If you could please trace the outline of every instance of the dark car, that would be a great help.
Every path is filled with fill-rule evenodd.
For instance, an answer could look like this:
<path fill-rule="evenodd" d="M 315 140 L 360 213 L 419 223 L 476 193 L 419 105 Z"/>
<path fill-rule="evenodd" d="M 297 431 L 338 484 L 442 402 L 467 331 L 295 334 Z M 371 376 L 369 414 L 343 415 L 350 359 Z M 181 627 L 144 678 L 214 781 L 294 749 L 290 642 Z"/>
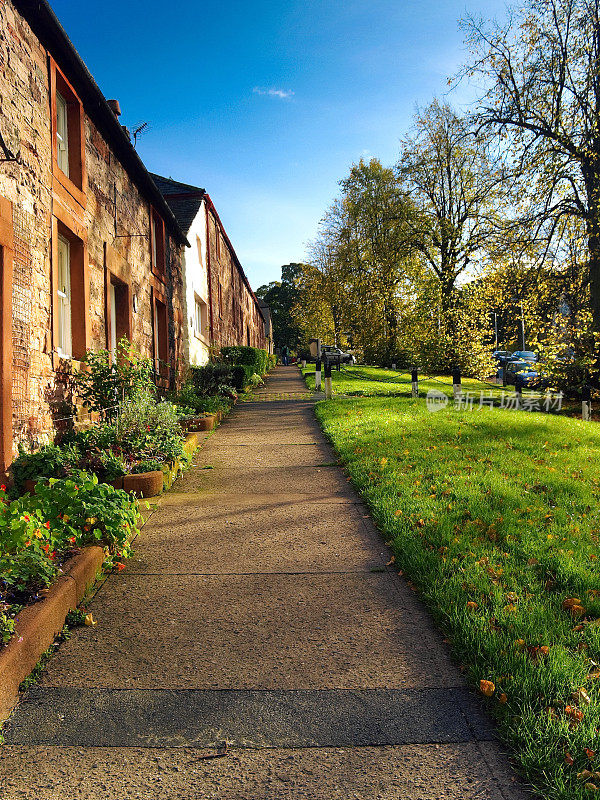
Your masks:
<path fill-rule="evenodd" d="M 522 360 L 532 362 L 538 362 L 538 357 L 536 353 L 532 351 L 527 351 L 523 350 L 521 351 L 515 351 L 512 355 L 513 359 Z"/>
<path fill-rule="evenodd" d="M 512 384 L 517 388 L 540 388 L 542 380 L 540 374 L 531 360 L 519 359 L 507 361 L 504 366 L 503 385 Z"/>
<path fill-rule="evenodd" d="M 333 364 L 354 364 L 355 362 L 354 356 L 350 353 L 344 352 L 339 348 L 332 346 L 325 345 L 321 347 L 321 354 L 324 362 L 329 362 Z"/>
<path fill-rule="evenodd" d="M 492 353 L 492 358 L 500 364 L 504 363 L 508 359 L 512 357 L 512 353 L 509 351 L 497 350 Z"/>

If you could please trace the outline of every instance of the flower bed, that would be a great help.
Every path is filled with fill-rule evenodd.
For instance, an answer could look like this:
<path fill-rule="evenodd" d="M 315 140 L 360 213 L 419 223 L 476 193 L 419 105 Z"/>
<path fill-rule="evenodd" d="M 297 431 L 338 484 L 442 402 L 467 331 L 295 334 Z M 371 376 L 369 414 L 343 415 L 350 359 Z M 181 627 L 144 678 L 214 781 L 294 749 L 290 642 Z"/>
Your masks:
<path fill-rule="evenodd" d="M 15 630 L 15 620 L 22 608 L 40 600 L 54 579 L 61 574 L 64 564 L 83 547 L 96 544 L 103 548 L 108 562 L 122 568 L 122 560 L 129 555 L 129 540 L 137 528 L 140 517 L 136 503 L 124 492 L 98 482 L 95 476 L 81 472 L 75 479 L 50 479 L 48 483 L 38 482 L 33 495 L 27 495 L 12 502 L 8 502 L 5 486 L 0 487 L 0 643 L 7 643 Z"/>

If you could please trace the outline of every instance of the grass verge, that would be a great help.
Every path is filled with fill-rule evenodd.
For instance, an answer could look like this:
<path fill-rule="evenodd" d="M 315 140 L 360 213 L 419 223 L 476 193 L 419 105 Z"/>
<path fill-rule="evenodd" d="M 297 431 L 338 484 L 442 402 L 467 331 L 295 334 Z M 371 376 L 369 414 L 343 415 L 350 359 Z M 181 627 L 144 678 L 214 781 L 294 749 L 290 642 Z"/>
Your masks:
<path fill-rule="evenodd" d="M 596 426 L 564 417 L 487 408 L 459 412 L 451 407 L 429 414 L 422 399 L 369 397 L 322 402 L 316 413 L 355 484 L 372 509 L 373 516 L 392 548 L 398 568 L 416 585 L 451 642 L 470 682 L 492 694 L 486 702 L 527 781 L 547 800 L 581 800 L 600 792 L 600 583 L 598 568 L 600 519 L 598 455 L 600 451 L 600 432 Z"/>

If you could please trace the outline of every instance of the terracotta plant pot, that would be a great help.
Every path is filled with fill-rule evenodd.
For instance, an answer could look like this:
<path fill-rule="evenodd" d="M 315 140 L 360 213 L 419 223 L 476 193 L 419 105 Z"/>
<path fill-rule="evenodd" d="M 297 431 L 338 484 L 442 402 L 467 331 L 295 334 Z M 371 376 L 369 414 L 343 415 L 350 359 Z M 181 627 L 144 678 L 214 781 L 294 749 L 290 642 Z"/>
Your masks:
<path fill-rule="evenodd" d="M 191 427 L 187 430 L 194 431 L 207 431 L 211 430 L 215 427 L 217 420 L 216 414 L 210 414 L 206 416 L 198 419 L 194 422 L 194 427 Z"/>
<path fill-rule="evenodd" d="M 145 473 L 127 475 L 123 477 L 123 486 L 124 490 L 134 494 L 137 497 L 143 498 L 156 496 L 162 492 L 164 483 L 164 475 L 162 471 L 153 471 Z"/>
<path fill-rule="evenodd" d="M 123 476 L 120 476 L 116 478 L 108 481 L 106 481 L 106 483 L 116 489 L 122 489 L 123 487 Z"/>
<path fill-rule="evenodd" d="M 35 488 L 37 481 L 33 479 L 26 479 L 23 485 L 23 489 L 24 493 L 29 493 L 33 495 L 35 492 Z"/>

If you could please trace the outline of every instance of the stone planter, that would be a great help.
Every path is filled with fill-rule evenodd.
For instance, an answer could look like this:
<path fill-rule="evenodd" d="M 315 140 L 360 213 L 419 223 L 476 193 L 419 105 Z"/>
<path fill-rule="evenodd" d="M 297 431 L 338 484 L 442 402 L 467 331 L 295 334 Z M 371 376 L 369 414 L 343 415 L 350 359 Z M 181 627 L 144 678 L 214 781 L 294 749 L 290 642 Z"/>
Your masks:
<path fill-rule="evenodd" d="M 104 560 L 103 547 L 93 546 L 86 548 L 63 566 L 64 574 L 56 579 L 44 600 L 26 607 L 19 613 L 14 634 L 7 645 L 0 648 L 0 722 L 5 720 L 18 698 L 18 691 L 20 682 L 30 674 L 42 654 L 52 643 L 56 635 L 61 631 L 67 614 L 71 609 L 75 609 L 87 590 L 94 582 Z"/>
<path fill-rule="evenodd" d="M 190 432 L 201 431 L 210 431 L 216 426 L 217 422 L 217 414 L 210 414 L 198 419 L 195 422 L 194 427 L 187 428 Z"/>
<path fill-rule="evenodd" d="M 156 496 L 162 492 L 164 483 L 164 474 L 161 470 L 144 473 L 127 475 L 123 477 L 123 489 L 131 493 L 140 498 L 144 498 Z"/>
<path fill-rule="evenodd" d="M 120 477 L 104 482 L 116 489 L 123 489 L 123 480 L 124 480 L 123 476 L 118 476 Z"/>

